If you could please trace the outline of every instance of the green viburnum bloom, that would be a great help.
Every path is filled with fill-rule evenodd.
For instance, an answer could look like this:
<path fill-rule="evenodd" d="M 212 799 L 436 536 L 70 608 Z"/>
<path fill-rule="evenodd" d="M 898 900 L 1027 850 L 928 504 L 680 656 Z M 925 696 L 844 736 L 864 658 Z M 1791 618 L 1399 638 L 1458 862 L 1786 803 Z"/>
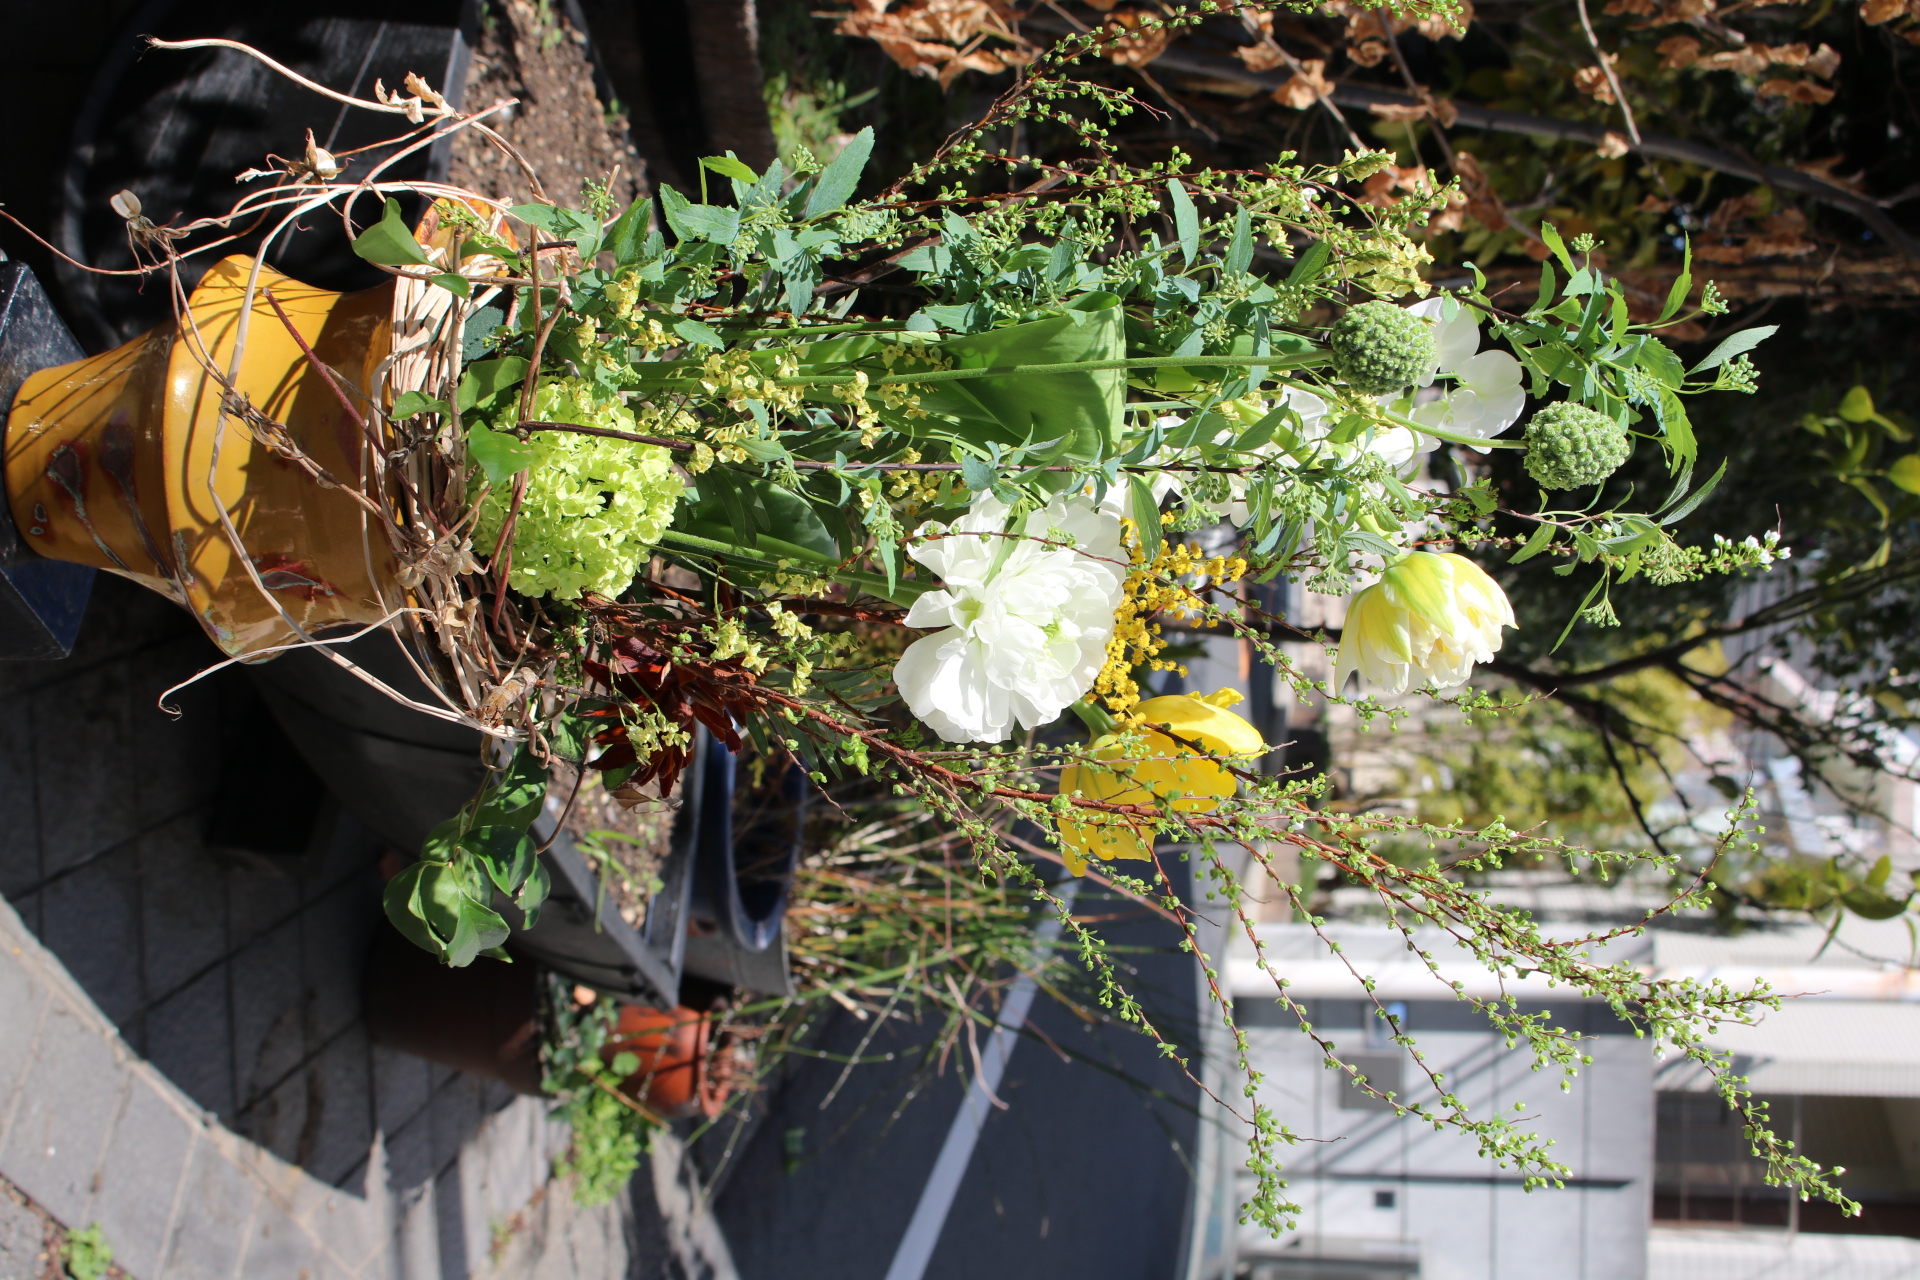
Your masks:
<path fill-rule="evenodd" d="M 1331 330 L 1330 345 L 1336 371 L 1355 390 L 1368 395 L 1383 395 L 1396 392 L 1432 375 L 1437 358 L 1431 321 L 1386 301 L 1369 301 L 1351 309 Z"/>
<path fill-rule="evenodd" d="M 1544 407 L 1533 415 L 1525 431 L 1525 469 L 1544 489 L 1565 490 L 1597 484 L 1612 474 L 1627 458 L 1632 448 L 1626 430 L 1612 419 L 1590 408 L 1569 402 L 1560 402 Z"/>
<path fill-rule="evenodd" d="M 589 591 L 612 596 L 626 589 L 669 524 L 684 487 L 672 469 L 670 452 L 657 446 L 571 433 L 539 432 L 533 438 L 537 455 L 515 524 L 508 585 L 526 595 L 572 600 Z M 622 404 L 594 405 L 587 382 L 566 378 L 539 388 L 533 418 L 638 432 L 633 413 Z M 475 544 L 489 551 L 497 540 L 512 500 L 511 486 L 495 486 L 482 501 Z"/>

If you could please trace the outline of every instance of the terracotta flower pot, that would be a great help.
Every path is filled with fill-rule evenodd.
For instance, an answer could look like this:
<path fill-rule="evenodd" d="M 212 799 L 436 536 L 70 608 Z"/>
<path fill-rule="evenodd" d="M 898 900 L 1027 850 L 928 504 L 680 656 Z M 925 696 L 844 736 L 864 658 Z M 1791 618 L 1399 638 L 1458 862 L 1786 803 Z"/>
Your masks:
<path fill-rule="evenodd" d="M 665 1119 L 698 1113 L 710 1118 L 719 1114 L 732 1090 L 731 1082 L 714 1070 L 713 1022 L 709 1016 L 681 1005 L 670 1011 L 634 1005 L 622 1005 L 613 1038 L 602 1048 L 602 1058 L 610 1064 L 619 1053 L 630 1052 L 639 1057 L 640 1067 L 622 1083 L 622 1090 Z"/>
<path fill-rule="evenodd" d="M 340 487 L 329 487 L 258 439 L 240 415 L 222 412 L 223 388 L 206 367 L 227 371 L 242 350 L 233 383 L 255 409 L 284 427 L 298 449 L 343 485 L 358 486 L 374 444 L 302 351 L 266 297 L 269 290 L 317 357 L 341 375 L 349 404 L 384 395 L 384 366 L 393 347 L 394 284 L 347 294 L 309 287 L 262 267 L 252 307 L 243 308 L 253 260 L 231 256 L 209 270 L 189 299 L 190 322 L 166 324 L 114 350 L 30 375 L 14 400 L 5 435 L 5 483 L 12 514 L 29 545 L 46 557 L 115 572 L 170 596 L 189 608 L 224 651 L 238 656 L 297 639 L 295 625 L 308 631 L 377 622 L 405 601 L 392 552 L 363 508 Z"/>

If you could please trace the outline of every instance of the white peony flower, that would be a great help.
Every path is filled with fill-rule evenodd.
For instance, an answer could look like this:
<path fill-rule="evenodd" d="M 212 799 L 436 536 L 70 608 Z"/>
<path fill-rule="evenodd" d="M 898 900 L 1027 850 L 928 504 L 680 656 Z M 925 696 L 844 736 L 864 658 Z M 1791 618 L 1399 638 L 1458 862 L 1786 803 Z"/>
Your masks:
<path fill-rule="evenodd" d="M 1379 581 L 1356 594 L 1349 603 L 1333 680 L 1333 690 L 1342 690 L 1349 674 L 1358 671 L 1367 683 L 1392 694 L 1404 693 L 1415 673 L 1444 689 L 1465 683 L 1475 664 L 1490 661 L 1503 642 L 1502 626 L 1517 626 L 1510 603 L 1501 588 L 1472 561 L 1456 554 L 1414 552 L 1388 564 Z"/>
<path fill-rule="evenodd" d="M 1055 499 L 1047 508 L 1029 515 L 1018 530 L 1007 529 L 1008 505 L 982 492 L 965 516 L 948 525 L 929 521 L 909 555 L 941 576 L 943 587 L 920 596 L 904 620 L 911 627 L 940 629 L 909 646 L 893 671 L 896 684 L 911 711 L 946 741 L 998 742 L 1008 738 L 1015 724 L 1029 730 L 1049 723 L 1090 688 L 1103 663 L 1128 564 L 1117 516 L 1082 496 Z"/>
<path fill-rule="evenodd" d="M 1474 313 L 1462 305 L 1451 320 L 1441 319 L 1442 300 L 1434 297 L 1408 309 L 1435 321 L 1436 368 L 1420 385 L 1430 385 L 1438 375 L 1451 376 L 1455 385 L 1446 395 L 1416 408 L 1410 416 L 1425 425 L 1457 435 L 1488 439 L 1503 433 L 1519 419 L 1527 400 L 1522 384 L 1522 367 L 1512 354 L 1498 349 L 1479 350 L 1481 331 Z"/>

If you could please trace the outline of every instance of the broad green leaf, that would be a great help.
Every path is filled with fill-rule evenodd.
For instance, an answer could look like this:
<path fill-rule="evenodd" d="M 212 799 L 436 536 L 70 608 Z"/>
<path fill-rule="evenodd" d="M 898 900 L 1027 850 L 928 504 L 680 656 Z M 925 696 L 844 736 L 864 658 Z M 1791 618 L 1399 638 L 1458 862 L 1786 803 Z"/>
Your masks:
<path fill-rule="evenodd" d="M 527 831 L 517 826 L 480 826 L 469 831 L 461 840 L 461 848 L 479 861 L 489 877 L 502 893 L 512 895 L 518 890 L 533 866 L 536 857 L 534 840 Z"/>
<path fill-rule="evenodd" d="M 388 198 L 381 219 L 360 233 L 352 242 L 353 253 L 367 261 L 386 266 L 430 266 L 426 254 L 404 222 L 398 201 Z"/>
<path fill-rule="evenodd" d="M 730 155 L 701 157 L 699 162 L 704 168 L 727 177 L 751 184 L 758 181 L 760 175 L 737 157 Z"/>
<path fill-rule="evenodd" d="M 518 748 L 506 770 L 487 787 L 473 821 L 473 826 L 504 825 L 525 829 L 535 820 L 546 797 L 551 773 L 527 747 Z"/>
<path fill-rule="evenodd" d="M 455 273 L 440 273 L 429 278 L 429 283 L 446 290 L 463 299 L 471 295 L 471 284 L 465 277 Z"/>
<path fill-rule="evenodd" d="M 811 220 L 840 209 L 852 197 L 874 146 L 874 130 L 869 126 L 858 132 L 816 178 L 802 215 L 804 220 Z"/>
<path fill-rule="evenodd" d="M 1245 273 L 1251 265 L 1254 249 L 1250 215 L 1245 205 L 1241 205 L 1236 211 L 1234 229 L 1225 262 L 1226 270 L 1231 273 Z"/>
<path fill-rule="evenodd" d="M 1691 248 L 1690 240 L 1685 243 L 1683 251 L 1683 265 L 1670 290 L 1657 322 L 1665 322 L 1679 312 L 1691 290 Z"/>
<path fill-rule="evenodd" d="M 631 266 L 639 261 L 651 220 L 651 202 L 642 198 L 635 200 L 605 232 L 604 246 L 611 251 L 620 266 Z"/>
<path fill-rule="evenodd" d="M 1541 275 L 1538 296 L 1534 311 L 1544 313 L 1552 303 L 1558 289 L 1558 281 L 1550 262 L 1544 260 L 1541 264 Z"/>
<path fill-rule="evenodd" d="M 443 402 L 417 391 L 404 391 L 395 398 L 391 414 L 394 419 L 405 419 L 426 413 L 446 414 L 449 410 Z"/>
<path fill-rule="evenodd" d="M 1134 475 L 1130 478 L 1132 515 L 1146 560 L 1150 563 L 1159 555 L 1163 545 L 1164 537 L 1158 502 L 1154 498 L 1151 484 L 1145 476 Z"/>
<path fill-rule="evenodd" d="M 768 481 L 740 482 L 737 476 L 720 480 L 721 468 L 714 468 L 700 476 L 700 502 L 681 505 L 673 526 L 695 536 L 736 546 L 742 551 L 759 553 L 777 559 L 786 554 L 815 563 L 833 563 L 841 557 L 838 545 L 807 499 Z"/>
<path fill-rule="evenodd" d="M 508 211 L 511 217 L 538 229 L 557 234 L 560 228 L 558 219 L 559 209 L 551 204 L 529 203 L 514 206 Z"/>
<path fill-rule="evenodd" d="M 444 956 L 446 948 L 442 940 L 429 925 L 427 919 L 428 912 L 422 897 L 423 881 L 435 864 L 417 862 L 405 868 L 388 883 L 383 893 L 383 910 L 394 927 L 413 944 L 438 957 Z"/>
<path fill-rule="evenodd" d="M 1777 332 L 1779 325 L 1752 327 L 1735 333 L 1722 340 L 1707 357 L 1690 371 L 1695 374 L 1710 370 L 1753 348 Z"/>
<path fill-rule="evenodd" d="M 1855 423 L 1864 423 L 1872 420 L 1878 415 L 1870 392 L 1863 385 L 1855 385 L 1844 395 L 1836 411 L 1842 419 Z"/>
<path fill-rule="evenodd" d="M 1577 269 L 1571 258 L 1566 246 L 1556 228 L 1550 223 L 1542 221 L 1539 230 L 1540 237 L 1571 277 Z"/>
<path fill-rule="evenodd" d="M 514 897 L 514 903 L 525 913 L 525 927 L 531 929 L 537 922 L 539 909 L 550 893 L 550 877 L 544 863 L 536 858 L 519 891 Z"/>
<path fill-rule="evenodd" d="M 1920 494 L 1920 454 L 1909 454 L 1897 460 L 1888 468 L 1887 478 L 1899 488 L 1911 494 Z"/>
<path fill-rule="evenodd" d="M 1510 558 L 1509 564 L 1519 564 L 1542 552 L 1550 542 L 1556 530 L 1556 526 L 1548 522 L 1542 521 L 1537 526 L 1519 552 Z"/>
<path fill-rule="evenodd" d="M 730 243 L 737 237 L 739 229 L 738 209 L 692 204 L 671 187 L 661 186 L 660 195 L 668 224 L 682 240 L 702 240 L 722 244 Z"/>
<path fill-rule="evenodd" d="M 463 414 L 509 389 L 518 387 L 524 381 L 528 368 L 528 361 L 521 357 L 510 356 L 494 360 L 476 362 L 466 366 L 456 392 L 456 403 Z"/>
<path fill-rule="evenodd" d="M 1177 237 L 1185 264 L 1190 268 L 1197 262 L 1199 251 L 1199 225 L 1197 211 L 1183 184 L 1176 178 L 1168 178 L 1167 187 L 1173 211 Z"/>
<path fill-rule="evenodd" d="M 1047 454 L 1030 457 L 1031 462 L 1049 464 L 1065 460 L 1092 462 L 1110 452 L 1122 424 L 1126 389 L 1124 370 L 1108 369 L 1030 374 L 1017 371 L 1023 366 L 1119 361 L 1126 356 L 1125 318 L 1112 294 L 1085 294 L 1060 315 L 949 340 L 938 347 L 962 369 L 1006 369 L 1004 374 L 932 384 L 919 391 L 923 410 L 991 428 L 980 436 L 1015 448 L 1058 438 L 1062 443 Z"/>
<path fill-rule="evenodd" d="M 480 955 L 505 943 L 511 932 L 504 919 L 490 909 L 462 893 L 456 903 L 456 927 L 446 949 L 446 961 L 450 967 L 465 967 Z"/>
<path fill-rule="evenodd" d="M 1637 354 L 1637 362 L 1641 368 L 1671 389 L 1679 389 L 1684 380 L 1685 372 L 1684 365 L 1672 349 L 1656 338 L 1647 338 Z"/>
<path fill-rule="evenodd" d="M 1871 888 L 1856 888 L 1840 895 L 1840 900 L 1850 912 L 1869 920 L 1885 920 L 1894 918 L 1904 913 L 1911 898 L 1895 898 Z"/>
<path fill-rule="evenodd" d="M 1331 257 L 1331 251 L 1325 240 L 1315 240 L 1299 257 L 1290 271 L 1286 283 L 1290 286 L 1303 286 L 1311 284 L 1324 270 Z"/>
<path fill-rule="evenodd" d="M 537 464 L 545 451 L 537 444 L 508 433 L 494 431 L 477 423 L 469 428 L 467 440 L 469 457 L 481 467 L 489 483 L 496 487 L 507 484 L 517 473 Z"/>
<path fill-rule="evenodd" d="M 723 350 L 726 344 L 719 334 L 709 326 L 699 321 L 688 318 L 676 322 L 672 327 L 672 331 L 690 344 L 704 346 L 717 350 Z"/>

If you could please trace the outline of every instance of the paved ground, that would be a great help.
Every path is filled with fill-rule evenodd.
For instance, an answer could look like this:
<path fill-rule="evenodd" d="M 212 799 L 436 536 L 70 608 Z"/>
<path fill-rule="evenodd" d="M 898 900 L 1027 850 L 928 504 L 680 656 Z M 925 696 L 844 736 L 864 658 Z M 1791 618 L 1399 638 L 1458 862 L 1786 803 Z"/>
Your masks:
<path fill-rule="evenodd" d="M 1163 1280 L 1179 1274 L 1196 1136 L 1195 1091 L 1138 1033 L 1116 1024 L 1089 1025 L 1043 995 L 1009 1064 L 1000 1097 L 1008 1106 L 989 1117 L 927 1274 L 929 1280 L 966 1280 L 1096 1276 L 1109 1280 Z M 894 1024 L 877 1034 L 867 1053 L 897 1053 L 895 1062 L 857 1068 L 839 1094 L 822 1105 L 842 1070 L 825 1059 L 798 1063 L 775 1087 L 767 1114 L 722 1170 L 716 1209 L 742 1280 L 882 1280 L 961 1100 L 963 1064 L 949 1058 L 944 1076 L 918 1070 L 932 1028 Z M 1081 913 L 1118 915 L 1101 926 L 1117 953 L 1137 970 L 1132 984 L 1163 1028 L 1191 1044 L 1195 1002 L 1191 963 L 1173 950 L 1175 930 L 1128 903 L 1087 892 L 1078 903 Z M 824 1053 L 851 1054 L 867 1029 L 849 1015 L 835 1013 L 819 1044 Z"/>

